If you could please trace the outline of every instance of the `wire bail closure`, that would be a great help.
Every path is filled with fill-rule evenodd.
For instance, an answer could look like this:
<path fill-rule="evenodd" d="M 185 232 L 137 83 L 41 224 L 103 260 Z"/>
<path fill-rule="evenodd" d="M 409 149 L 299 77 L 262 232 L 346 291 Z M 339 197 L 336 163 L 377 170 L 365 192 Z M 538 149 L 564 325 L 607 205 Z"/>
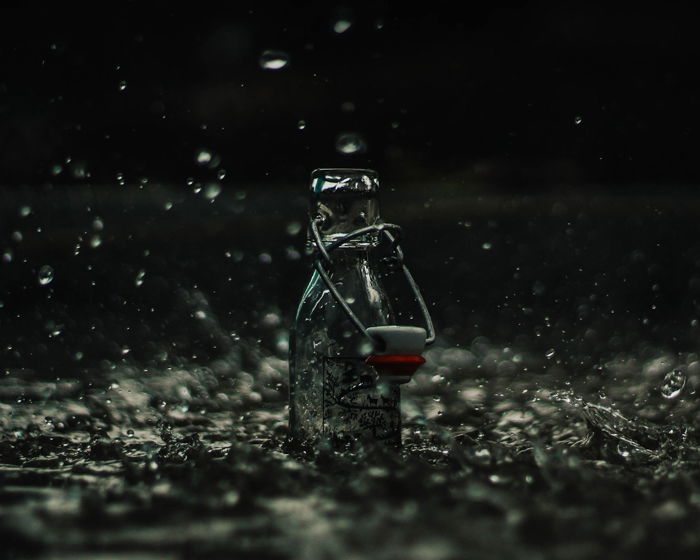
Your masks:
<path fill-rule="evenodd" d="M 363 227 L 349 233 L 327 245 L 322 242 L 316 219 L 312 219 L 310 224 L 316 255 L 313 264 L 333 297 L 360 333 L 374 343 L 378 340 L 368 332 L 367 328 L 352 310 L 342 296 L 324 268 L 324 262 L 329 266 L 332 262 L 330 253 L 345 243 L 349 241 L 370 233 L 377 233 L 382 234 L 389 240 L 397 262 L 400 266 L 419 306 L 426 326 L 427 334 L 425 345 L 431 345 L 435 340 L 435 332 L 431 317 L 424 300 L 417 285 L 404 261 L 404 255 L 399 243 L 399 238 L 401 234 L 401 227 L 395 224 L 381 223 Z"/>

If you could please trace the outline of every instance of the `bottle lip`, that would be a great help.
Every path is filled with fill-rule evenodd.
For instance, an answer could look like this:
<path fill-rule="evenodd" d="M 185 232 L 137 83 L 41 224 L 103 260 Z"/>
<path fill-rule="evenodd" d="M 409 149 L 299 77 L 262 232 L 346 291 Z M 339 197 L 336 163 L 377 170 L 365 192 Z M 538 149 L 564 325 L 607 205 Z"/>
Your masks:
<path fill-rule="evenodd" d="M 368 194 L 372 195 L 378 193 L 379 185 L 378 173 L 374 170 L 370 169 L 352 168 L 317 168 L 311 174 L 311 191 L 313 195 L 330 194 Z"/>

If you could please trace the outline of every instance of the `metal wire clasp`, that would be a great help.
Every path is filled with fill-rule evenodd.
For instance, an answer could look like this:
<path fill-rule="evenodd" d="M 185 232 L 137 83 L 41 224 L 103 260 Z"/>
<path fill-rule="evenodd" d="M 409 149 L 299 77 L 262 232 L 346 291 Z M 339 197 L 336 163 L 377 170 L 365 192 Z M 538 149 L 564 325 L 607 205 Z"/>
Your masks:
<path fill-rule="evenodd" d="M 399 239 L 401 232 L 400 226 L 388 223 L 381 223 L 360 228 L 349 233 L 325 246 L 322 241 L 316 220 L 312 219 L 311 224 L 312 240 L 316 255 L 313 262 L 314 266 L 333 297 L 359 331 L 372 342 L 376 342 L 375 338 L 368 332 L 367 328 L 352 310 L 342 296 L 324 268 L 324 263 L 330 265 L 332 261 L 330 255 L 332 251 L 349 241 L 370 233 L 377 233 L 385 235 L 390 242 L 397 262 L 401 267 L 422 313 L 427 332 L 426 346 L 432 344 L 435 340 L 435 332 L 430 314 L 418 287 L 404 261 L 404 255 L 399 243 Z"/>

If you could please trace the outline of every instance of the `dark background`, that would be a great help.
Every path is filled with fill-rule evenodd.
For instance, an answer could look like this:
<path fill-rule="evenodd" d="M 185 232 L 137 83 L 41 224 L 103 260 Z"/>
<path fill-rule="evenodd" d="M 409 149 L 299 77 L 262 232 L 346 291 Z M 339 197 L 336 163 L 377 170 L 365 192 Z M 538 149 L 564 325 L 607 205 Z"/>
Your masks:
<path fill-rule="evenodd" d="M 180 9 L 160 3 L 114 2 L 90 8 L 37 3 L 21 11 L 5 7 L 0 42 L 0 185 L 116 184 L 119 172 L 128 186 L 142 178 L 179 183 L 203 169 L 194 160 L 199 149 L 210 149 L 235 180 L 262 182 L 306 181 L 310 169 L 321 166 L 370 166 L 391 180 L 454 178 L 518 190 L 601 183 L 613 189 L 629 185 L 692 185 L 698 182 L 698 45 L 695 19 L 688 10 L 660 5 L 524 3 L 517 8 L 496 4 L 461 3 L 459 9 L 378 2 L 363 9 L 339 2 L 281 6 L 268 3 L 201 3 Z M 344 132 L 358 132 L 368 145 L 365 153 L 348 157 L 335 151 L 335 139 Z M 289 65 L 278 71 L 262 70 L 258 59 L 268 48 L 288 53 Z M 334 33 L 333 24 L 343 19 L 353 23 L 345 33 Z"/>
<path fill-rule="evenodd" d="M 568 6 L 540 3 L 426 10 L 380 3 L 361 9 L 338 3 L 285 7 L 262 3 L 227 5 L 204 3 L 177 9 L 156 3 L 119 2 L 89 9 L 39 4 L 3 12 L 0 57 L 0 328 L 10 335 L 0 358 L 3 367 L 32 368 L 52 375 L 118 363 L 150 364 L 207 363 L 241 337 L 285 358 L 284 338 L 310 272 L 304 253 L 306 190 L 311 169 L 326 166 L 377 168 L 382 182 L 382 216 L 405 227 L 404 250 L 436 320 L 441 344 L 467 346 L 481 336 L 543 355 L 554 348 L 557 364 L 568 371 L 589 371 L 621 354 L 646 355 L 646 347 L 697 352 L 700 333 L 700 249 L 697 232 L 698 139 L 697 36 L 691 12 L 664 7 Z M 357 133 L 367 150 L 349 156 L 335 149 L 339 135 Z M 290 62 L 280 70 L 263 70 L 259 60 L 267 49 L 284 53 Z M 53 269 L 53 281 L 41 284 L 41 270 Z M 344 33 L 333 31 L 339 20 L 352 23 Z M 205 149 L 211 160 L 196 160 Z"/>

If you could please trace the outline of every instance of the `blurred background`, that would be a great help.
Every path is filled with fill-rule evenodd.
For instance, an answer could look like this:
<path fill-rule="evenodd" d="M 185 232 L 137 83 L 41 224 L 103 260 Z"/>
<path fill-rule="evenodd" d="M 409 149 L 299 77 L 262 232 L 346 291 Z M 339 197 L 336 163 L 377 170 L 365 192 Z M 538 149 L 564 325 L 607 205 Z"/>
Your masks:
<path fill-rule="evenodd" d="M 519 191 L 596 183 L 610 188 L 660 184 L 686 185 L 697 182 L 698 102 L 695 76 L 698 54 L 692 15 L 678 7 L 571 6 L 544 2 L 431 10 L 376 1 L 371 7 L 336 2 L 280 7 L 272 3 L 198 4 L 196 9 L 178 9 L 164 3 L 121 2 L 98 8 L 71 9 L 44 3 L 22 13 L 12 8 L 2 22 L 0 96 L 0 165 L 3 185 L 118 185 L 118 173 L 130 185 L 142 177 L 176 183 L 220 164 L 240 181 L 304 183 L 313 167 L 341 165 L 377 167 L 389 181 L 421 180 L 435 184 L 447 178 L 480 181 Z M 356 143 L 337 142 L 342 134 L 357 134 Z M 213 159 L 198 158 L 198 150 L 209 150 Z"/>
<path fill-rule="evenodd" d="M 698 51 L 691 14 L 674 7 L 567 6 L 533 2 L 515 6 L 474 6 L 465 11 L 395 7 L 384 1 L 360 8 L 349 3 L 321 3 L 300 7 L 257 3 L 177 9 L 162 3 L 121 2 L 97 9 L 46 5 L 8 12 L 1 35 L 0 134 L 2 328 L 11 336 L 2 360 L 14 368 L 79 369 L 106 361 L 203 360 L 235 332 L 285 355 L 285 331 L 309 272 L 303 262 L 306 192 L 310 170 L 326 166 L 377 168 L 383 181 L 384 218 L 407 226 L 406 247 L 444 335 L 464 346 L 480 335 L 547 351 L 561 347 L 562 360 L 587 368 L 646 341 L 686 350 L 696 347 L 700 252 L 696 241 L 699 99 L 695 76 Z M 205 306 L 217 315 L 218 334 L 195 314 Z"/>

